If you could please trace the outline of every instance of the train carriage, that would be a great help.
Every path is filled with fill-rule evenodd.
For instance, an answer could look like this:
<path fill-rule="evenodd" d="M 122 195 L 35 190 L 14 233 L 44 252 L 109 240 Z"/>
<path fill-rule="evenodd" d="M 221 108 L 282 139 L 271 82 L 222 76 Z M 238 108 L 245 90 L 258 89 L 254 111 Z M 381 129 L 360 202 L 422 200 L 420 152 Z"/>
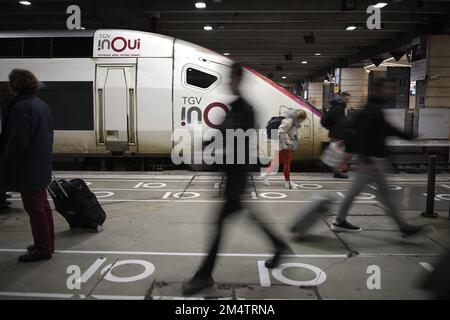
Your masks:
<path fill-rule="evenodd" d="M 28 69 L 36 75 L 43 85 L 39 95 L 48 102 L 55 120 L 55 134 L 54 153 L 58 155 L 83 156 L 170 156 L 174 143 L 172 136 L 176 129 L 214 128 L 220 122 L 233 98 L 228 88 L 229 67 L 233 61 L 217 53 L 191 43 L 163 35 L 127 30 L 97 30 L 93 31 L 16 32 L 0 32 L 0 94 L 6 95 L 8 74 L 14 68 Z M 270 118 L 279 114 L 286 108 L 300 108 L 306 111 L 308 117 L 299 131 L 301 140 L 295 158 L 301 160 L 313 160 L 319 158 L 322 142 L 326 140 L 327 133 L 320 125 L 321 111 L 250 68 L 245 68 L 245 75 L 241 94 L 255 107 L 258 128 L 263 129 Z"/>

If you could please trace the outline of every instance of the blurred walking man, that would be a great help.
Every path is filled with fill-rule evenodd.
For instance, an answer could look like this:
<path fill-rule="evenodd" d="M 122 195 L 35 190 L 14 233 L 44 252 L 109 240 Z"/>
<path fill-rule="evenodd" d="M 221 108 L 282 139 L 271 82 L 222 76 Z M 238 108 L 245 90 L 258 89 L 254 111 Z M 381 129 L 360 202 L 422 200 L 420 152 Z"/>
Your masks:
<path fill-rule="evenodd" d="M 382 203 L 389 213 L 395 220 L 404 235 L 412 235 L 418 233 L 423 227 L 410 225 L 398 210 L 394 202 L 390 196 L 387 182 L 385 177 L 385 173 L 389 167 L 387 159 L 387 149 L 385 141 L 387 136 L 397 136 L 404 139 L 412 139 L 399 130 L 389 124 L 385 119 L 382 109 L 385 99 L 389 98 L 396 94 L 392 83 L 384 79 L 380 79 L 374 83 L 373 93 L 363 111 L 354 119 L 353 123 L 349 125 L 345 140 L 346 152 L 353 153 L 359 155 L 359 161 L 357 173 L 353 182 L 338 210 L 337 217 L 331 227 L 333 231 L 340 232 L 360 232 L 361 228 L 347 222 L 346 217 L 354 199 L 368 183 L 375 183 L 377 186 L 378 195 Z"/>
<path fill-rule="evenodd" d="M 182 290 L 184 295 L 191 295 L 214 285 L 212 274 L 220 244 L 225 219 L 242 209 L 241 201 L 241 197 L 245 191 L 247 182 L 247 176 L 250 169 L 248 164 L 250 155 L 249 145 L 247 142 L 244 149 L 245 155 L 237 155 L 237 149 L 234 143 L 231 146 L 235 150 L 230 150 L 230 142 L 226 144 L 225 154 L 233 153 L 235 159 L 244 156 L 246 160 L 244 164 L 237 164 L 236 160 L 231 164 L 226 162 L 224 169 L 226 177 L 225 196 L 225 202 L 218 216 L 216 227 L 209 253 L 192 279 L 183 285 Z M 226 137 L 225 132 L 231 130 L 235 132 L 239 130 L 245 131 L 254 129 L 255 125 L 255 120 L 253 108 L 240 95 L 239 88 L 243 75 L 243 68 L 238 64 L 234 64 L 231 68 L 231 89 L 234 95 L 239 96 L 231 105 L 231 109 L 221 126 L 221 130 L 224 137 Z M 271 240 L 275 248 L 275 254 L 272 259 L 266 260 L 266 267 L 271 268 L 275 268 L 280 262 L 281 255 L 290 251 L 286 243 L 276 236 L 268 228 L 258 217 L 249 211 L 251 218 L 258 222 L 261 228 Z"/>

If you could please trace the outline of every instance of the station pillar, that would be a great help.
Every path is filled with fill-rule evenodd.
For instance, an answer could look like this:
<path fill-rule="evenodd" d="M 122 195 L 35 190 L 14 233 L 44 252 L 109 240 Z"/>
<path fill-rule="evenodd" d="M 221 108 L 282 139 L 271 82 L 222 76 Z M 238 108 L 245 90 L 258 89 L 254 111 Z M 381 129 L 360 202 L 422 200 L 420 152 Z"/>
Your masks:
<path fill-rule="evenodd" d="M 323 110 L 323 92 L 324 90 L 323 85 L 324 87 L 323 82 L 310 82 L 309 84 L 308 101 L 313 105 L 320 110 Z"/>
<path fill-rule="evenodd" d="M 341 68 L 340 71 L 339 79 L 336 79 L 339 92 L 348 91 L 351 95 L 349 106 L 351 108 L 355 108 L 355 109 L 363 107 L 367 103 L 368 95 L 368 74 L 364 68 Z"/>
<path fill-rule="evenodd" d="M 450 35 L 429 35 L 427 38 L 427 50 L 425 62 L 425 66 L 426 70 L 424 79 L 416 81 L 415 128 L 415 133 L 425 139 L 450 139 Z M 411 68 L 414 69 L 414 64 Z"/>

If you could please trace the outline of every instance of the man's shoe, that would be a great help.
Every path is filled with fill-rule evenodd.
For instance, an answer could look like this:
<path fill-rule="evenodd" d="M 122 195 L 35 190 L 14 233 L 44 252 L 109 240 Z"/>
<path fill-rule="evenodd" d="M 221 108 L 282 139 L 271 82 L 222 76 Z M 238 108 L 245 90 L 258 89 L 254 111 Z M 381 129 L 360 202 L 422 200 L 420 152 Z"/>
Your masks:
<path fill-rule="evenodd" d="M 273 269 L 280 265 L 283 258 L 282 255 L 291 254 L 293 254 L 293 252 L 287 245 L 282 249 L 278 249 L 275 253 L 273 257 L 265 261 L 265 264 L 266 268 L 271 269 Z"/>
<path fill-rule="evenodd" d="M 23 263 L 40 261 L 47 260 L 51 259 L 52 255 L 52 254 L 46 251 L 40 249 L 36 249 L 33 251 L 23 255 L 18 258 L 18 261 Z"/>
<path fill-rule="evenodd" d="M 27 247 L 27 251 L 31 253 L 32 252 L 35 250 L 36 250 L 36 246 L 35 245 L 31 245 Z M 53 248 L 52 253 L 54 253 L 54 249 Z"/>
<path fill-rule="evenodd" d="M 407 227 L 402 229 L 402 236 L 406 238 L 409 237 L 425 235 L 427 234 L 434 233 L 435 230 L 432 225 L 418 226 L 411 225 Z"/>
<path fill-rule="evenodd" d="M 285 182 L 285 187 L 289 189 L 292 189 L 291 183 L 288 181 Z"/>
<path fill-rule="evenodd" d="M 354 225 L 351 224 L 346 221 L 342 221 L 344 222 L 338 223 L 334 222 L 331 226 L 331 230 L 337 232 L 360 232 L 362 231 L 361 227 Z"/>
<path fill-rule="evenodd" d="M 349 177 L 349 176 L 341 172 L 337 172 L 339 173 L 334 173 L 333 176 L 333 178 L 340 179 L 348 179 Z"/>
<path fill-rule="evenodd" d="M 214 286 L 215 282 L 211 275 L 208 277 L 194 276 L 191 280 L 187 282 L 182 285 L 182 291 L 183 295 L 192 295 L 197 293 L 204 289 Z"/>

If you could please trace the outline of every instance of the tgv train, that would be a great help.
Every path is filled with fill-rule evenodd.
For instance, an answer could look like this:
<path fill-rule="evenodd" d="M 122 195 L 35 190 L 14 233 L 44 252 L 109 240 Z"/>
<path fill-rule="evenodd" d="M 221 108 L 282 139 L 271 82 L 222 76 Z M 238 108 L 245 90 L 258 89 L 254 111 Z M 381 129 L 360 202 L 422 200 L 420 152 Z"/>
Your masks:
<path fill-rule="evenodd" d="M 174 145 L 172 134 L 174 130 L 196 126 L 215 128 L 228 110 L 227 106 L 234 98 L 228 88 L 231 60 L 217 53 L 191 43 L 162 35 L 130 30 L 98 30 L 94 31 L 16 32 L 0 32 L 0 95 L 6 96 L 8 75 L 13 68 L 29 69 L 43 83 L 39 94 L 50 106 L 55 122 L 54 153 L 60 155 L 89 156 L 108 155 L 169 156 Z M 257 127 L 264 128 L 271 117 L 279 115 L 287 108 L 300 108 L 307 112 L 307 119 L 299 130 L 300 144 L 295 157 L 300 160 L 313 160 L 319 157 L 322 142 L 326 139 L 326 130 L 320 126 L 321 112 L 310 104 L 253 70 L 246 68 L 241 93 L 255 108 Z"/>

